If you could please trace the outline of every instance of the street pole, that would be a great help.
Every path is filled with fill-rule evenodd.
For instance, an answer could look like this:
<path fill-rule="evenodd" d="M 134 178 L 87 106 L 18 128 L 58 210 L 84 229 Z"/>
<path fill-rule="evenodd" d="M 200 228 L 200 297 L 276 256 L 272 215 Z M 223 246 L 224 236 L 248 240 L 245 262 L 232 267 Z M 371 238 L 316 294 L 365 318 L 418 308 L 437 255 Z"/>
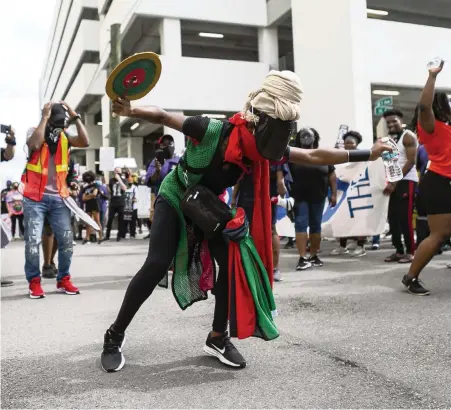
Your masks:
<path fill-rule="evenodd" d="M 111 49 L 110 53 L 108 74 L 110 74 L 115 67 L 121 62 L 121 51 L 120 28 L 120 24 L 113 24 L 110 28 L 110 41 Z M 110 112 L 109 131 L 110 147 L 115 147 L 115 156 L 118 157 L 119 153 L 120 140 L 121 136 L 120 121 L 120 116 L 114 116 L 112 110 L 112 101 L 110 101 Z"/>

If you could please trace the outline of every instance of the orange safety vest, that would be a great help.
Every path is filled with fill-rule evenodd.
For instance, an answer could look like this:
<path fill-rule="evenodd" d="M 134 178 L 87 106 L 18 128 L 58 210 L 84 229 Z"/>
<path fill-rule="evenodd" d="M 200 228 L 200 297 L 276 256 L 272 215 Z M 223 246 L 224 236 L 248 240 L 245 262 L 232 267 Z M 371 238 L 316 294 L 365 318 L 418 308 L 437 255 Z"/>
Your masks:
<path fill-rule="evenodd" d="M 47 143 L 44 142 L 40 149 L 32 153 L 27 163 L 21 180 L 23 184 L 23 196 L 36 201 L 41 201 L 43 197 L 48 178 L 48 168 L 50 152 Z M 61 197 L 65 198 L 69 196 L 69 191 L 67 186 L 66 179 L 68 173 L 69 155 L 69 142 L 64 132 L 61 132 L 54 159 L 56 170 L 57 185 L 58 191 Z"/>

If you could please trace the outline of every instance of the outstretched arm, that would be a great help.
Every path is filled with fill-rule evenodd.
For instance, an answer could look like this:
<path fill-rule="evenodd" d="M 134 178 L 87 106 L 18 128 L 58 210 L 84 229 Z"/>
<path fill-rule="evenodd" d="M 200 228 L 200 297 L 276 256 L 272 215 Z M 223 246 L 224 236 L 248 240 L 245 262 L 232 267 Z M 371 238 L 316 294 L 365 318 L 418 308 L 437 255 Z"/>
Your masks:
<path fill-rule="evenodd" d="M 419 122 L 421 126 L 428 134 L 432 134 L 435 129 L 435 116 L 432 107 L 434 98 L 435 90 L 436 79 L 438 75 L 442 70 L 444 65 L 443 60 L 441 64 L 438 68 L 429 68 L 429 76 L 420 98 L 419 107 Z"/>
<path fill-rule="evenodd" d="M 304 149 L 293 147 L 289 148 L 288 161 L 293 163 L 317 165 L 332 165 L 350 162 L 360 162 L 373 161 L 377 159 L 381 156 L 382 152 L 387 151 L 391 152 L 392 148 L 388 145 L 378 140 L 373 146 L 371 150 L 358 150 L 348 151 L 334 148 L 330 149 L 325 148 L 311 149 Z"/>
<path fill-rule="evenodd" d="M 147 107 L 131 107 L 130 101 L 124 98 L 119 98 L 113 102 L 113 112 L 118 115 L 128 117 L 145 120 L 152 123 L 166 126 L 176 130 L 182 132 L 182 127 L 186 118 L 187 117 L 181 114 L 170 113 L 158 107 L 153 106 Z"/>

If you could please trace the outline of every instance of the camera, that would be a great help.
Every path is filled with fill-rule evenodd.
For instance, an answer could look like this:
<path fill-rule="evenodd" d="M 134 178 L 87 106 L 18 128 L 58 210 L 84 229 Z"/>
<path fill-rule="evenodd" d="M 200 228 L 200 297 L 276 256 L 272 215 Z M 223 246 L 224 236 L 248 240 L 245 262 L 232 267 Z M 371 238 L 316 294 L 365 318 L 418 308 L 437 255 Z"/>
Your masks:
<path fill-rule="evenodd" d="M 156 159 L 160 164 L 162 167 L 164 164 L 166 159 L 166 155 L 162 148 L 155 151 L 155 157 Z"/>
<path fill-rule="evenodd" d="M 9 134 L 11 130 L 11 126 L 7 126 L 2 124 L 0 126 L 0 133 L 2 133 L 8 135 L 9 135 Z"/>

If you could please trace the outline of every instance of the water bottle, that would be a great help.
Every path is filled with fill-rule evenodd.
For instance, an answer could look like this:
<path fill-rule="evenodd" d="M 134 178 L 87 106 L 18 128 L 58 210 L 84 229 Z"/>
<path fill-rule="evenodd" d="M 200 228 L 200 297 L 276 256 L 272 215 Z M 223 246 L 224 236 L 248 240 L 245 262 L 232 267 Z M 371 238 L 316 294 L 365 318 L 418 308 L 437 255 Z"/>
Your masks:
<path fill-rule="evenodd" d="M 428 69 L 439 68 L 442 63 L 444 60 L 440 57 L 436 57 L 429 62 L 427 66 Z"/>
<path fill-rule="evenodd" d="M 385 169 L 386 177 L 389 182 L 396 182 L 403 179 L 403 175 L 402 170 L 398 162 L 399 155 L 399 151 L 396 142 L 392 139 L 387 137 L 382 139 L 382 143 L 383 142 L 391 146 L 393 150 L 392 152 L 386 151 L 382 152 L 382 158 L 384 163 Z"/>

